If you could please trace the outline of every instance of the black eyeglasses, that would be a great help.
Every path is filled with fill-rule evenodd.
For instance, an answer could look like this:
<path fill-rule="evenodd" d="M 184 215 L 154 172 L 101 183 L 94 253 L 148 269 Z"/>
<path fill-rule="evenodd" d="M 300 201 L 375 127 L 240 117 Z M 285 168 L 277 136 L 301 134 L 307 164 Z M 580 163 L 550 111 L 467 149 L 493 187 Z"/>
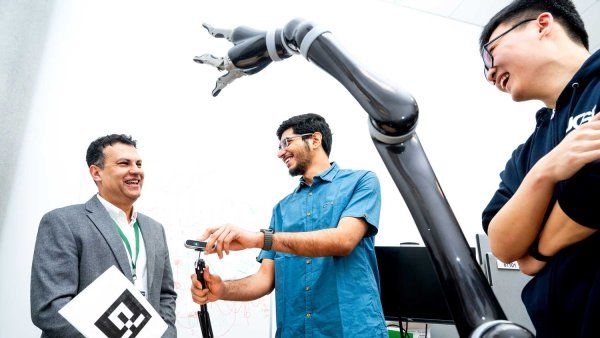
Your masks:
<path fill-rule="evenodd" d="M 284 138 L 282 139 L 281 140 L 279 144 L 279 150 L 281 150 L 287 148 L 291 142 L 292 141 L 297 138 L 301 137 L 304 138 L 304 137 L 309 135 L 313 135 L 315 133 L 304 133 L 306 134 L 302 134 Z"/>
<path fill-rule="evenodd" d="M 538 20 L 534 18 L 530 19 L 527 19 L 519 22 L 506 31 L 484 45 L 481 50 L 481 54 L 484 64 L 484 75 L 487 80 L 489 69 L 494 67 L 494 58 L 490 51 L 488 50 L 488 46 L 510 32 L 521 25 L 528 22 Z"/>

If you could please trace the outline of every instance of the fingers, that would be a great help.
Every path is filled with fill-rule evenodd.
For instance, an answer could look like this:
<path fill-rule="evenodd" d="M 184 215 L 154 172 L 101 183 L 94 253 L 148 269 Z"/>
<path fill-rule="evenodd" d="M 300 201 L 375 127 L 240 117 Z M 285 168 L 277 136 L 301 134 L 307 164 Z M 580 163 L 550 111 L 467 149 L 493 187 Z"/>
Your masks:
<path fill-rule="evenodd" d="M 201 290 L 202 294 L 198 293 L 199 294 L 193 293 L 192 294 L 192 298 L 194 302 L 200 305 L 203 305 L 209 302 L 209 295 L 208 297 L 209 292 L 208 289 L 204 289 L 206 290 Z"/>
<path fill-rule="evenodd" d="M 228 71 L 226 74 L 218 78 L 216 82 L 215 87 L 212 92 L 212 96 L 216 97 L 225 87 L 236 79 L 245 75 L 247 75 L 239 69 L 235 67 L 235 66 L 228 57 L 217 57 L 211 54 L 203 54 L 203 55 L 194 57 L 194 61 L 201 64 L 207 64 L 216 68 L 221 71 Z"/>
<path fill-rule="evenodd" d="M 592 151 L 600 149 L 600 132 L 599 132 L 597 137 L 593 139 L 589 140 L 585 140 L 579 143 L 579 151 L 584 152 Z"/>
<path fill-rule="evenodd" d="M 192 274 L 191 276 L 192 284 L 192 288 L 194 288 L 199 290 L 203 290 L 204 288 L 201 282 L 197 279 L 197 275 L 196 274 Z"/>
<path fill-rule="evenodd" d="M 221 283 L 222 283 L 222 280 L 220 276 L 213 274 L 211 274 L 208 266 L 206 266 L 203 275 L 204 278 L 208 288 L 215 287 Z"/>
<path fill-rule="evenodd" d="M 218 38 L 224 38 L 231 42 L 232 40 L 231 35 L 232 37 L 232 30 L 228 29 L 223 29 L 215 28 L 210 25 L 206 23 L 203 23 L 203 26 L 213 37 Z"/>
<path fill-rule="evenodd" d="M 564 139 L 568 138 L 572 144 L 585 143 L 594 142 L 600 140 L 600 120 L 596 119 L 596 116 L 599 116 L 600 114 L 597 114 L 594 119 L 582 125 L 576 130 L 575 130 Z"/>
<path fill-rule="evenodd" d="M 228 73 L 224 75 L 217 79 L 215 87 L 213 90 L 212 95 L 215 97 L 219 94 L 221 90 L 225 88 L 225 87 L 236 79 L 245 75 L 243 72 L 238 69 L 231 69 Z"/>
<path fill-rule="evenodd" d="M 235 237 L 235 235 L 233 232 L 229 232 L 222 242 L 224 242 L 223 247 L 227 255 L 229 255 L 231 242 Z"/>
<path fill-rule="evenodd" d="M 230 247 L 230 242 L 236 238 L 237 234 L 236 228 L 231 225 L 225 225 L 220 228 L 212 233 L 208 242 L 206 246 L 211 248 L 210 252 L 216 252 L 220 259 L 224 258 L 223 257 L 223 250 L 228 256 Z"/>
<path fill-rule="evenodd" d="M 252 248 L 255 241 L 253 237 L 254 233 L 251 233 L 238 228 L 230 224 L 217 227 L 208 228 L 203 234 L 202 237 L 206 242 L 206 253 L 210 254 L 216 253 L 222 260 L 224 251 L 227 256 L 232 251 L 242 250 L 246 248 Z"/>
<path fill-rule="evenodd" d="M 563 180 L 569 178 L 578 171 L 585 165 L 589 163 L 600 159 L 600 119 L 598 114 L 589 121 L 570 133 L 555 149 L 558 157 L 553 160 L 559 169 L 558 179 Z"/>
<path fill-rule="evenodd" d="M 197 279 L 195 274 L 192 274 L 191 277 L 192 282 L 191 291 L 192 298 L 195 303 L 202 305 L 207 303 L 208 302 L 209 294 L 209 289 L 202 289 L 202 285 L 201 284 Z"/>
<path fill-rule="evenodd" d="M 216 248 L 217 240 L 222 232 L 226 230 L 226 226 L 222 226 L 215 228 L 211 228 L 213 229 L 207 239 L 206 252 L 206 253 L 211 254 L 209 253 L 214 253 Z M 220 258 L 222 258 L 221 255 Z"/>
<path fill-rule="evenodd" d="M 209 237 L 216 231 L 220 228 L 222 227 L 220 226 L 216 226 L 212 227 L 208 227 L 199 238 L 200 241 L 204 241 Z M 207 248 L 208 250 L 208 246 L 207 244 Z"/>
<path fill-rule="evenodd" d="M 210 274 L 209 268 L 210 267 L 206 266 L 203 272 L 203 276 L 207 284 L 213 282 L 214 280 L 214 275 Z"/>
<path fill-rule="evenodd" d="M 589 151 L 583 154 L 582 155 L 580 161 L 585 164 L 590 163 L 594 161 L 600 160 L 600 148 L 596 148 L 596 149 Z"/>
<path fill-rule="evenodd" d="M 218 81 L 217 82 L 214 89 L 212 91 L 212 96 L 214 97 L 218 96 L 221 91 L 226 85 L 220 85 Z"/>
<path fill-rule="evenodd" d="M 225 243 L 224 242 L 226 238 L 231 237 L 228 235 L 233 234 L 231 230 L 227 225 L 220 234 L 218 238 L 217 239 L 217 245 L 216 250 L 218 255 L 222 260 L 223 256 L 223 251 Z M 226 253 L 228 254 L 227 250 Z"/>
<path fill-rule="evenodd" d="M 200 241 L 202 241 L 206 240 L 207 237 L 210 236 L 211 232 L 210 233 L 210 228 L 208 229 L 206 229 L 198 239 Z"/>
<path fill-rule="evenodd" d="M 224 233 L 228 233 L 229 231 L 228 227 L 227 226 L 223 226 L 223 227 L 214 233 L 211 237 L 211 241 L 214 241 L 214 250 L 217 254 L 220 259 L 224 258 L 223 257 L 222 252 L 222 240 L 221 235 Z"/>
<path fill-rule="evenodd" d="M 221 71 L 227 70 L 231 67 L 231 63 L 227 57 L 217 57 L 211 54 L 204 54 L 200 56 L 195 56 L 193 60 L 198 63 L 202 64 L 206 64 L 214 67 Z"/>
<path fill-rule="evenodd" d="M 587 129 L 600 130 L 600 118 L 597 116 L 600 116 L 600 114 L 596 114 L 589 122 L 583 124 L 580 128 Z"/>

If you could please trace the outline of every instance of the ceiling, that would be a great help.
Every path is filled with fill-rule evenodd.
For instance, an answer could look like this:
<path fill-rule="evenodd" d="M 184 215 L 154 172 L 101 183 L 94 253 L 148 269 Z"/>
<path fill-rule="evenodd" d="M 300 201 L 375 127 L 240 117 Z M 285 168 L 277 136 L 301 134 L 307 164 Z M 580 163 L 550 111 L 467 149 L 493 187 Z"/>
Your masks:
<path fill-rule="evenodd" d="M 455 20 L 481 26 L 485 25 L 490 18 L 501 9 L 510 3 L 510 0 L 386 0 L 398 5 L 426 12 L 445 17 Z M 600 49 L 600 0 L 573 0 L 584 21 L 590 40 L 590 51 L 593 52 Z"/>

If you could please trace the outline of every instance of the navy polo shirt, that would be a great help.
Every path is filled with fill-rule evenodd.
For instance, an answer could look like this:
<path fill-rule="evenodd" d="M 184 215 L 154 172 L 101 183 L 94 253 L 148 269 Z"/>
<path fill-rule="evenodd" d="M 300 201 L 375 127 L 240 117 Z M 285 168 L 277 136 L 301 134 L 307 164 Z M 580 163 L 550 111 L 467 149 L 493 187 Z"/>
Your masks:
<path fill-rule="evenodd" d="M 379 181 L 373 172 L 365 171 L 342 170 L 334 162 L 329 169 L 314 177 L 312 186 L 307 185 L 302 179 L 296 190 L 274 206 L 270 228 L 276 232 L 305 232 L 337 227 L 341 217 L 363 218 L 369 225 L 368 232 L 348 256 L 305 257 L 292 254 L 272 251 L 262 251 L 256 260 L 269 259 L 275 260 L 275 279 L 277 330 L 276 337 L 322 337 L 383 338 L 388 337 L 379 296 L 379 276 L 374 248 L 374 236 L 377 232 L 381 202 Z"/>

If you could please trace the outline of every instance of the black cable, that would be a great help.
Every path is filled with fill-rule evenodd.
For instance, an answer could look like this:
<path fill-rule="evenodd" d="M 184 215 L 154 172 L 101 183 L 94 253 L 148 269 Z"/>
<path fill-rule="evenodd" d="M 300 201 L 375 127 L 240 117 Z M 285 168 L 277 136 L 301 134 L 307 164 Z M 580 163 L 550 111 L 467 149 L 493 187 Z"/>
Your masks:
<path fill-rule="evenodd" d="M 399 319 L 400 326 L 401 338 L 407 338 L 408 336 L 408 320 L 405 321 L 406 328 L 403 327 L 402 323 L 402 319 Z"/>

